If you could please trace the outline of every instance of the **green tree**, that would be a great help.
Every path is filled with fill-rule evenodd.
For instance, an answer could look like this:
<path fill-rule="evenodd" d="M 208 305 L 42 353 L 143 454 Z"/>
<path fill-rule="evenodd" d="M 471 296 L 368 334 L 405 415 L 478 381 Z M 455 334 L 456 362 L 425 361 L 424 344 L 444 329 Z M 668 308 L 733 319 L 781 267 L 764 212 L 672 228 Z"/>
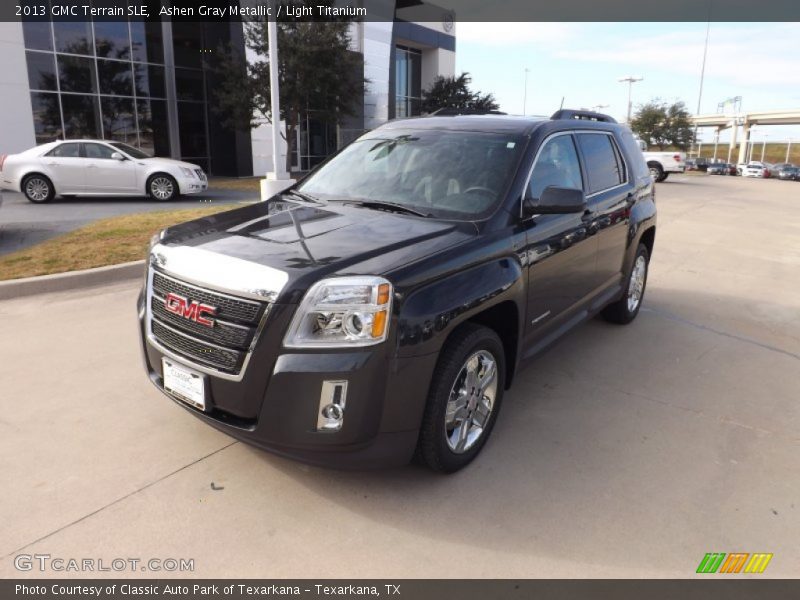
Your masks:
<path fill-rule="evenodd" d="M 654 99 L 648 103 L 640 106 L 630 124 L 632 130 L 650 146 L 656 146 L 663 151 L 668 146 L 673 146 L 682 150 L 687 150 L 692 144 L 694 137 L 693 128 L 688 110 L 682 101 L 670 104 L 658 99 Z"/>
<path fill-rule="evenodd" d="M 350 40 L 349 33 L 351 20 L 340 19 L 322 22 L 278 21 L 278 38 L 280 118 L 285 121 L 287 146 L 286 171 L 290 170 L 298 126 L 311 110 L 315 118 L 328 123 L 339 123 L 344 116 L 354 115 L 362 101 L 367 80 L 363 76 L 363 69 L 360 56 L 349 49 Z M 220 48 L 211 67 L 217 80 L 213 90 L 214 110 L 224 125 L 237 129 L 247 129 L 257 126 L 260 120 L 271 122 L 267 22 L 263 19 L 246 24 L 245 44 L 257 57 L 256 61 L 247 63 L 241 51 L 232 47 Z M 291 4 L 332 5 L 332 2 L 294 0 Z"/>
<path fill-rule="evenodd" d="M 499 106 L 491 93 L 483 94 L 479 92 L 470 90 L 469 85 L 472 80 L 469 72 L 462 72 L 458 77 L 448 77 L 440 76 L 436 77 L 430 88 L 423 91 L 421 108 L 424 113 L 430 113 L 443 108 L 450 108 L 470 110 L 498 110 Z"/>

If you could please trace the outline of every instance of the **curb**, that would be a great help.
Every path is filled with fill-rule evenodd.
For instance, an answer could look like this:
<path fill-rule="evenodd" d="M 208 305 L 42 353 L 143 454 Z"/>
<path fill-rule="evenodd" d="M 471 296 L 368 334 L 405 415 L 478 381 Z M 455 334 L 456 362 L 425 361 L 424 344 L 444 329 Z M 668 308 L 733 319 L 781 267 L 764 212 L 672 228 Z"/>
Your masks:
<path fill-rule="evenodd" d="M 0 301 L 38 294 L 58 292 L 97 286 L 125 281 L 143 277 L 145 261 L 141 260 L 121 264 L 76 271 L 4 281 L 0 282 Z"/>

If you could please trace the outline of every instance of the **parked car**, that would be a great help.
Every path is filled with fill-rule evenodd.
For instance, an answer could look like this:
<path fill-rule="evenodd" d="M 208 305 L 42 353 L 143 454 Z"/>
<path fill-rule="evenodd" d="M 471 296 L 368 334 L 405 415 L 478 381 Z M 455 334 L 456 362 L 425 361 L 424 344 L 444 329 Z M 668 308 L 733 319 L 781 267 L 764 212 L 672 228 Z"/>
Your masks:
<path fill-rule="evenodd" d="M 752 161 L 743 168 L 741 173 L 743 177 L 747 177 L 766 178 L 770 177 L 770 171 L 767 163 L 764 163 L 756 161 Z"/>
<path fill-rule="evenodd" d="M 685 157 L 683 153 L 677 152 L 648 152 L 647 145 L 643 140 L 636 138 L 637 143 L 642 151 L 652 177 L 657 182 L 661 182 L 667 179 L 670 173 L 683 173 L 686 169 Z"/>
<path fill-rule="evenodd" d="M 69 140 L 53 142 L 38 146 L 18 154 L 0 156 L 0 188 L 22 192 L 30 202 L 47 203 L 56 195 L 127 196 L 145 195 L 159 201 L 169 201 L 181 194 L 201 193 L 207 189 L 207 178 L 202 169 L 195 164 L 167 158 L 155 158 L 136 148 L 121 142 L 97 140 Z"/>
<path fill-rule="evenodd" d="M 793 180 L 797 181 L 800 180 L 800 168 L 791 165 L 789 166 L 785 166 L 777 171 L 777 177 L 782 180 Z"/>
<path fill-rule="evenodd" d="M 736 174 L 736 167 L 727 163 L 714 163 L 709 165 L 707 171 L 708 175 L 727 175 Z"/>
<path fill-rule="evenodd" d="M 774 173 L 778 173 L 782 170 L 788 168 L 794 168 L 797 166 L 793 164 L 784 162 L 786 163 L 781 163 L 775 164 L 773 165 L 773 169 Z"/>
<path fill-rule="evenodd" d="M 240 440 L 286 456 L 322 465 L 360 467 L 406 463 L 415 455 L 434 470 L 450 473 L 467 465 L 482 449 L 497 419 L 504 393 L 524 365 L 562 334 L 599 312 L 612 323 L 631 323 L 641 307 L 657 227 L 653 179 L 630 130 L 603 114 L 561 109 L 550 118 L 524 118 L 495 115 L 430 116 L 392 121 L 363 135 L 293 187 L 267 201 L 165 229 L 152 239 L 145 284 L 137 303 L 147 375 L 153 384 L 192 415 Z"/>

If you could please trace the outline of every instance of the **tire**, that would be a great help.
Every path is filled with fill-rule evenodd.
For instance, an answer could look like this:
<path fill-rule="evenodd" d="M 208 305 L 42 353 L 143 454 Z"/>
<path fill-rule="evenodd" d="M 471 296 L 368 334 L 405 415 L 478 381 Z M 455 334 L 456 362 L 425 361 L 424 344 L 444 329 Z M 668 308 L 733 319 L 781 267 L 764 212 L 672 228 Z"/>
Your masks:
<path fill-rule="evenodd" d="M 21 188 L 22 192 L 30 202 L 40 204 L 50 202 L 55 195 L 55 189 L 50 179 L 43 175 L 36 173 L 25 176 L 23 180 Z"/>
<path fill-rule="evenodd" d="M 647 165 L 649 169 L 651 175 L 656 182 L 661 181 L 664 174 L 663 167 L 658 163 L 652 162 Z"/>
<path fill-rule="evenodd" d="M 162 173 L 158 173 L 151 176 L 147 182 L 147 194 L 156 201 L 165 202 L 175 199 L 179 194 L 179 189 L 177 183 L 174 178 L 169 175 Z"/>
<path fill-rule="evenodd" d="M 619 324 L 628 324 L 636 318 L 640 309 L 644 295 L 649 269 L 649 254 L 646 246 L 640 242 L 630 272 L 627 277 L 627 283 L 622 297 L 617 301 L 609 305 L 603 310 L 602 315 L 607 321 Z"/>
<path fill-rule="evenodd" d="M 466 466 L 478 455 L 490 435 L 499 412 L 503 395 L 506 369 L 503 345 L 497 334 L 487 327 L 469 323 L 455 331 L 442 350 L 432 379 L 418 442 L 416 458 L 433 470 L 443 473 L 452 473 Z M 481 385 L 485 379 L 485 393 L 480 394 Z"/>
<path fill-rule="evenodd" d="M 655 180 L 658 182 L 662 182 L 666 180 L 668 178 L 669 174 L 668 172 L 664 172 L 659 179 Z"/>

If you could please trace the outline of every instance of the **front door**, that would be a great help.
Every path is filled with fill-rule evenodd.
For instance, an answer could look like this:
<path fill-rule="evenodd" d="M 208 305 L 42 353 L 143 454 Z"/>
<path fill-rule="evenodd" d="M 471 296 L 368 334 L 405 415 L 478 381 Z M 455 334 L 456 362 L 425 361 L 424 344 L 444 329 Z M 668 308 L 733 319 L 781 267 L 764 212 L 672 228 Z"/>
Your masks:
<path fill-rule="evenodd" d="M 119 160 L 112 158 L 113 148 L 104 144 L 87 142 L 83 144 L 86 164 L 86 192 L 95 193 L 123 194 L 127 193 L 134 194 L 137 190 L 137 168 L 135 162 L 127 159 Z"/>
<path fill-rule="evenodd" d="M 548 214 L 535 216 L 526 221 L 526 244 L 525 255 L 528 271 L 528 294 L 525 336 L 538 337 L 544 331 L 568 320 L 590 296 L 594 287 L 597 240 L 589 231 L 584 215 L 579 214 Z M 551 186 L 584 189 L 584 181 L 573 135 L 569 133 L 557 133 L 546 140 L 538 154 L 528 184 L 528 195 L 537 200 L 545 188 Z"/>

